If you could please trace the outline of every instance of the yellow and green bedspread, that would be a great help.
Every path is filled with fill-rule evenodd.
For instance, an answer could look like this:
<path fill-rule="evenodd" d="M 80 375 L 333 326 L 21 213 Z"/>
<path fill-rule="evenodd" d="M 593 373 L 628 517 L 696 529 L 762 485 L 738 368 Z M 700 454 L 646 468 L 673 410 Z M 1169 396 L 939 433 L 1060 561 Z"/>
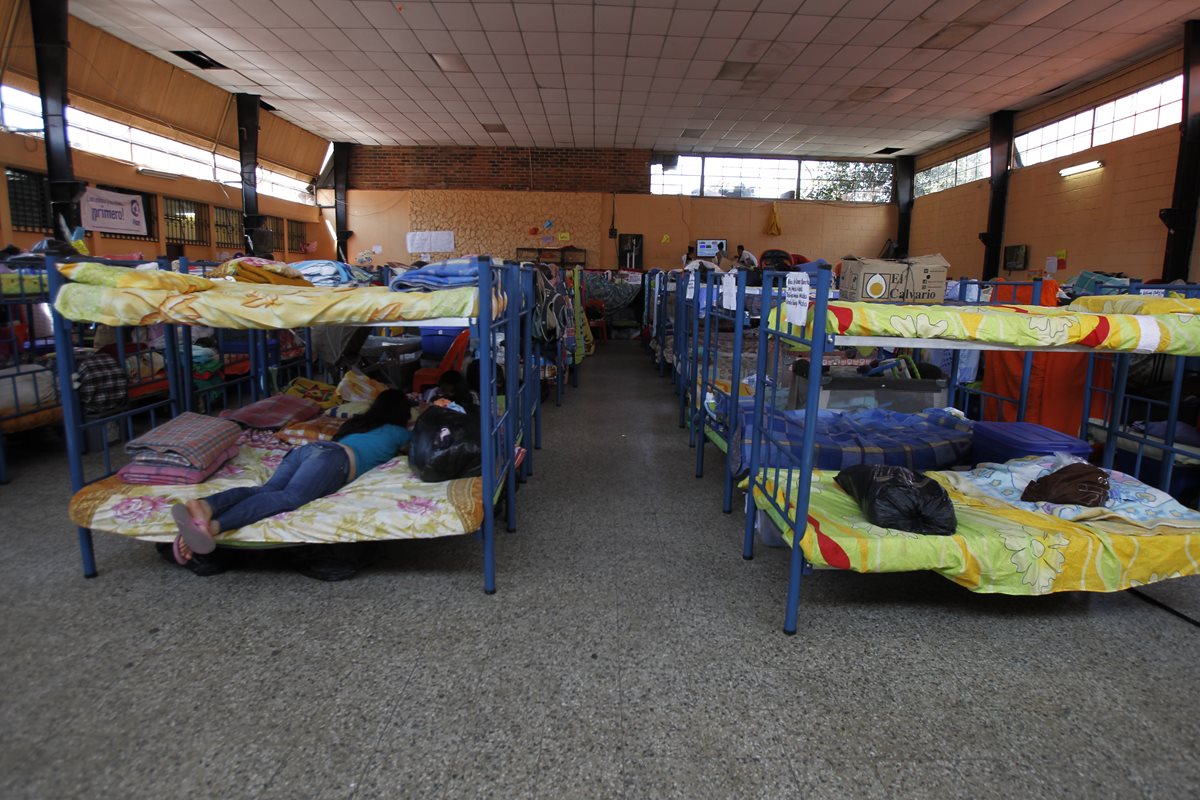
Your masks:
<path fill-rule="evenodd" d="M 478 315 L 477 289 L 473 287 L 426 292 L 391 292 L 386 287 L 336 288 L 253 284 L 217 281 L 210 290 L 183 292 L 172 289 L 117 287 L 69 282 L 60 290 L 54 307 L 67 319 L 118 326 L 143 326 L 165 322 L 228 329 L 286 329 L 312 326 L 366 324 L 380 322 L 402 322 L 449 317 L 473 317 Z M 493 307 L 496 316 L 503 312 L 505 298 L 496 292 Z"/>
<path fill-rule="evenodd" d="M 1034 306 L 999 305 L 993 306 L 897 305 L 863 302 L 833 302 L 828 305 L 827 332 L 838 335 L 862 337 L 892 337 L 972 342 L 1017 348 L 1075 347 L 1103 351 L 1200 355 L 1200 319 L 1193 313 L 1162 313 L 1151 298 L 1137 298 L 1139 305 L 1130 307 L 1147 313 L 1090 313 L 1079 308 L 1053 308 Z M 768 325 L 773 330 L 780 330 L 779 309 L 771 312 Z M 1197 303 L 1193 301 L 1164 299 L 1165 303 Z M 797 326 L 787 325 L 787 333 L 798 335 Z M 1096 298 L 1111 303 L 1114 298 Z M 1125 306 L 1113 305 L 1118 312 Z M 812 323 L 810 310 L 809 331 Z"/>
<path fill-rule="evenodd" d="M 1200 529 L 1167 525 L 1140 527 L 1109 519 L 1068 521 L 1048 514 L 1029 512 L 956 487 L 950 473 L 927 472 L 945 486 L 954 505 L 959 526 L 953 536 L 922 535 L 873 525 L 866 520 L 855 501 L 834 483 L 836 472 L 816 470 L 813 475 L 807 534 L 800 541 L 805 557 L 816 566 L 867 572 L 934 571 L 975 592 L 1020 595 L 1038 595 L 1064 591 L 1110 592 L 1200 572 Z M 767 488 L 789 512 L 785 521 L 757 486 L 753 494 L 756 505 L 767 512 L 790 545 L 797 498 L 798 471 L 779 471 L 779 485 L 771 478 L 773 471 L 767 470 Z"/>
<path fill-rule="evenodd" d="M 0 295 L 7 296 L 34 296 L 46 294 L 48 286 L 44 273 L 29 273 L 14 272 L 10 273 L 0 273 Z"/>
<path fill-rule="evenodd" d="M 482 479 L 474 478 L 435 483 L 422 482 L 411 470 L 406 457 L 400 457 L 364 474 L 340 490 L 297 509 L 221 535 L 218 539 L 221 544 L 249 546 L 276 544 L 353 542 L 360 541 L 435 538 L 476 532 L 483 522 Z M 271 475 L 286 452 L 242 445 L 239 454 L 206 483 L 183 486 L 152 486 L 125 484 L 115 475 L 87 486 L 72 498 L 68 511 L 73 522 L 81 527 L 116 533 L 147 541 L 171 542 L 177 533 L 169 511 L 174 503 L 206 496 L 232 487 L 262 484 Z"/>
<path fill-rule="evenodd" d="M 1087 312 L 1109 314 L 1200 314 L 1200 299 L 1193 299 L 1176 296 L 1157 297 L 1146 295 L 1094 295 L 1075 299 L 1070 305 L 1069 309 Z M 1159 287 L 1166 289 L 1170 287 Z"/>

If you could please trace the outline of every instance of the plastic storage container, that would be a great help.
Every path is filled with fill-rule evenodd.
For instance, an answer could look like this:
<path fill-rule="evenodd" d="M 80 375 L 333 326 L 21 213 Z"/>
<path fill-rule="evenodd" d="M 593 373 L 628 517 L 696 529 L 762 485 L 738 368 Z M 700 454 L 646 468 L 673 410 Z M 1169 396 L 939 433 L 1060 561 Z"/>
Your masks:
<path fill-rule="evenodd" d="M 1034 455 L 1046 455 L 1061 452 L 1087 459 L 1091 451 L 1090 444 L 1075 437 L 1064 434 L 1039 424 L 1027 422 L 976 422 L 973 427 L 973 440 L 975 459 L 978 463 L 1002 463 L 1009 460 Z"/>
<path fill-rule="evenodd" d="M 466 328 L 460 327 L 456 328 L 420 328 L 421 345 L 423 353 L 426 358 L 432 357 L 440 359 L 447 351 L 457 336 Z"/>

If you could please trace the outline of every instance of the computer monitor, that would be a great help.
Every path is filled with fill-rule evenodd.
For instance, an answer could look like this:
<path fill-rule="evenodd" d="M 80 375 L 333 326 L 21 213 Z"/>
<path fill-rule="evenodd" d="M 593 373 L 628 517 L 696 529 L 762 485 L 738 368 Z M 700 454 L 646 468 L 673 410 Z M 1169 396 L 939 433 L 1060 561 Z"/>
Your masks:
<path fill-rule="evenodd" d="M 697 257 L 715 257 L 718 253 L 726 250 L 726 244 L 727 240 L 721 239 L 697 239 Z"/>

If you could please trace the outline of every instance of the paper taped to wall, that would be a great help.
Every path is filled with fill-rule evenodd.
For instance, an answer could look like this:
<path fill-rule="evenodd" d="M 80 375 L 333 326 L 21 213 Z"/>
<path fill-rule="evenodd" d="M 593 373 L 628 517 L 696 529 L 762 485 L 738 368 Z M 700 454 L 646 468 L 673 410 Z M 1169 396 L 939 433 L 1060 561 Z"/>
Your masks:
<path fill-rule="evenodd" d="M 406 248 L 409 253 L 434 252 L 455 252 L 454 231 L 409 231 L 406 237 Z"/>

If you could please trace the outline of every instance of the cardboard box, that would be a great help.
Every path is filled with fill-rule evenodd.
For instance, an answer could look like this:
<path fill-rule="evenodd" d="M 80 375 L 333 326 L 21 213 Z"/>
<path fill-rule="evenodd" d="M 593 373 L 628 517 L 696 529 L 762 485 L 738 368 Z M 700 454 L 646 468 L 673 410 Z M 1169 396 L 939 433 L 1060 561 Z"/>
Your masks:
<path fill-rule="evenodd" d="M 944 300 L 949 264 L 939 253 L 902 260 L 843 258 L 838 299 L 847 301 L 904 302 L 920 304 L 941 304 Z"/>

